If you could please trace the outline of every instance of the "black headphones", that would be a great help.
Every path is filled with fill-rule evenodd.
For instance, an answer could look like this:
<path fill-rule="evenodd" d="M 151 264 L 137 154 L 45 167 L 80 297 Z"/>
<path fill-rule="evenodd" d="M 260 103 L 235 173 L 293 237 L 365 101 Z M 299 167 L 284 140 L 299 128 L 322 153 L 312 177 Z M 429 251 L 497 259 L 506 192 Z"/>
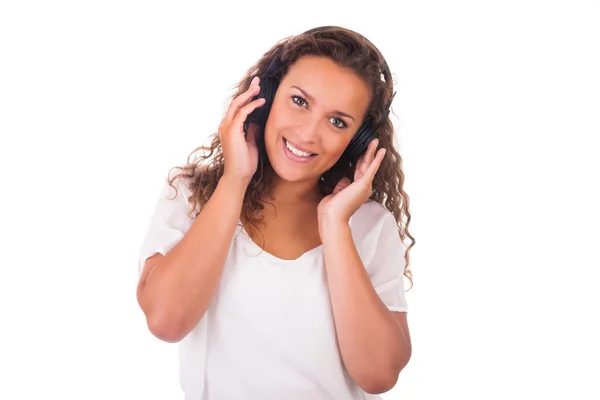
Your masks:
<path fill-rule="evenodd" d="M 265 98 L 265 104 L 255 109 L 247 118 L 244 124 L 244 132 L 247 133 L 248 124 L 251 122 L 256 123 L 261 131 L 264 132 L 265 125 L 274 100 L 275 95 L 281 79 L 279 76 L 282 65 L 280 58 L 277 55 L 272 61 L 261 78 L 259 94 L 254 97 L 252 101 L 259 98 Z M 376 135 L 377 127 L 374 126 L 371 120 L 366 119 L 359 128 L 349 143 L 340 160 L 355 160 L 364 152 L 371 141 Z M 307 34 L 325 30 L 332 27 L 330 25 L 311 29 L 302 34 Z M 383 116 L 382 121 L 386 120 L 390 111 L 390 107 L 388 106 Z M 390 76 L 389 69 L 384 61 L 384 67 L 386 70 L 386 76 Z"/>

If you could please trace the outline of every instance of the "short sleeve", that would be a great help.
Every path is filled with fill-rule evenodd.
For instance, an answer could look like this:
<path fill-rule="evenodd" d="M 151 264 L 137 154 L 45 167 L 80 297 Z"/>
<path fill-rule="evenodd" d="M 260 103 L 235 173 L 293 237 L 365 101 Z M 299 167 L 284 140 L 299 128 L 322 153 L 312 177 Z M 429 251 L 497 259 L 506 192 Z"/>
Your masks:
<path fill-rule="evenodd" d="M 369 242 L 374 248 L 365 266 L 368 274 L 377 293 L 382 301 L 391 311 L 398 312 L 407 312 L 408 308 L 405 294 L 404 277 L 405 259 L 404 261 L 405 247 L 400 237 L 395 218 L 391 212 L 380 205 L 375 203 L 373 207 L 377 209 L 377 217 L 375 219 L 380 227 L 376 241 Z"/>
<path fill-rule="evenodd" d="M 172 183 L 177 189 L 177 192 L 166 180 L 153 210 L 147 230 L 143 239 L 139 253 L 138 264 L 138 276 L 140 276 L 144 266 L 146 259 L 158 253 L 165 255 L 169 251 L 182 239 L 194 220 L 188 216 L 189 205 L 188 200 L 189 194 L 189 190 L 185 184 L 185 178 L 178 178 Z"/>

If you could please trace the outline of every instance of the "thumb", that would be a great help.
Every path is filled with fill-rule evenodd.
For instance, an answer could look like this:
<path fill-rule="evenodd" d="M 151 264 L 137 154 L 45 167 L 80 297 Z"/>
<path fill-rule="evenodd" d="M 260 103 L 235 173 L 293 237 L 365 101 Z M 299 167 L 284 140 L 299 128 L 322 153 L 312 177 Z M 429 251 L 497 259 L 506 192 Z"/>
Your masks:
<path fill-rule="evenodd" d="M 351 183 L 350 179 L 348 177 L 344 177 L 338 182 L 334 189 L 333 193 L 334 195 L 338 193 L 350 185 Z"/>

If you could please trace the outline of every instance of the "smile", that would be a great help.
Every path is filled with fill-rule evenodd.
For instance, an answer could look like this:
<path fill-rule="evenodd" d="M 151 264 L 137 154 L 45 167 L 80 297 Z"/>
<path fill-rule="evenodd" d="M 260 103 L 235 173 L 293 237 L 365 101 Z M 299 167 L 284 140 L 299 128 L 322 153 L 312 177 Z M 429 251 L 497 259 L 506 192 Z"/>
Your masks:
<path fill-rule="evenodd" d="M 303 163 L 310 162 L 318 154 L 310 153 L 306 152 L 296 148 L 291 144 L 283 137 L 283 148 L 284 152 L 288 159 L 296 162 Z"/>

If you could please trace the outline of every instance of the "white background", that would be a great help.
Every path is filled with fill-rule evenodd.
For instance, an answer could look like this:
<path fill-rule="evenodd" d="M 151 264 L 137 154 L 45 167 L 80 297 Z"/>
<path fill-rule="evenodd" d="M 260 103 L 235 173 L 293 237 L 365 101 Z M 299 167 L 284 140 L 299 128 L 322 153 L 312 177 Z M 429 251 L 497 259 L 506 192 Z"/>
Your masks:
<path fill-rule="evenodd" d="M 393 108 L 412 212 L 411 231 L 418 242 L 411 254 L 416 287 L 407 294 L 414 355 L 395 388 L 384 399 L 599 399 L 599 324 L 600 212 L 598 142 L 600 131 L 600 4 L 595 1 L 443 1 L 346 3 L 330 1 L 217 3 L 150 1 L 11 1 L 0 4 L 0 172 L 1 176 L 0 389 L 1 399 L 180 399 L 176 345 L 161 342 L 149 333 L 135 299 L 137 254 L 155 202 L 169 167 L 184 163 L 189 152 L 217 128 L 231 88 L 260 56 L 280 38 L 320 25 L 338 24 L 358 31 L 373 41 L 388 59 L 398 91 Z"/>

